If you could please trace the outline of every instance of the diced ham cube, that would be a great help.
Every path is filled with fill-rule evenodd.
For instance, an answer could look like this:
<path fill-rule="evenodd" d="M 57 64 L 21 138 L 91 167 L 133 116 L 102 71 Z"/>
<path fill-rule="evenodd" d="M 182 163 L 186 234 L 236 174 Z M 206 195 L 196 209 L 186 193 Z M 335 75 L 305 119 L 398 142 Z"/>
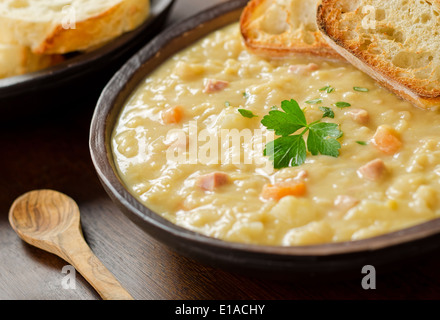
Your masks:
<path fill-rule="evenodd" d="M 359 168 L 357 172 L 360 177 L 366 179 L 366 180 L 375 181 L 379 180 L 386 172 L 386 167 L 384 163 L 381 159 L 376 159 L 369 162 L 363 166 Z"/>
<path fill-rule="evenodd" d="M 368 123 L 369 119 L 369 114 L 366 110 L 362 109 L 350 109 L 345 112 L 353 119 L 353 120 L 360 124 L 364 125 Z"/>
<path fill-rule="evenodd" d="M 346 211 L 350 209 L 360 202 L 359 201 L 359 200 L 353 197 L 346 195 L 338 195 L 335 200 L 334 203 L 335 206 L 340 209 L 344 211 Z"/>
<path fill-rule="evenodd" d="M 207 79 L 205 83 L 204 93 L 212 93 L 221 91 L 225 89 L 229 84 L 229 82 L 220 80 L 212 79 Z"/>
<path fill-rule="evenodd" d="M 308 65 L 301 64 L 295 65 L 291 65 L 288 70 L 288 72 L 301 75 L 305 75 L 309 74 L 313 71 L 315 71 L 319 69 L 319 67 L 317 64 L 313 63 L 309 63 Z"/>
<path fill-rule="evenodd" d="M 199 177 L 196 183 L 197 186 L 202 189 L 206 191 L 213 191 L 217 188 L 226 184 L 229 182 L 229 177 L 230 176 L 225 173 L 219 172 L 213 172 L 215 173 L 210 173 Z"/>

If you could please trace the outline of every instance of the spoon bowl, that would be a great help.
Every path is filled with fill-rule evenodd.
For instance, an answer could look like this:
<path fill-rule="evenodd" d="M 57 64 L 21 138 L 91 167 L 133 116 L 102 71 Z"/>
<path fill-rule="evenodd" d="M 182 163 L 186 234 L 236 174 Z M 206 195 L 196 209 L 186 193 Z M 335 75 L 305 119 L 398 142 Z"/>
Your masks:
<path fill-rule="evenodd" d="M 10 215 L 10 223 L 19 236 L 28 240 L 32 240 L 34 245 L 38 242 L 40 247 L 48 243 L 52 244 L 53 237 L 68 231 L 75 226 L 81 234 L 79 209 L 76 203 L 70 197 L 58 192 L 47 190 L 32 191 L 23 195 L 16 200 L 11 208 Z M 47 249 L 51 248 L 50 245 Z"/>
<path fill-rule="evenodd" d="M 79 208 L 73 199 L 59 192 L 51 190 L 37 190 L 26 193 L 15 200 L 9 212 L 9 221 L 12 227 L 22 240 L 34 246 L 57 255 L 71 264 L 97 291 L 104 300 L 129 300 L 133 299 L 110 272 L 93 253 L 85 241 L 81 229 Z"/>

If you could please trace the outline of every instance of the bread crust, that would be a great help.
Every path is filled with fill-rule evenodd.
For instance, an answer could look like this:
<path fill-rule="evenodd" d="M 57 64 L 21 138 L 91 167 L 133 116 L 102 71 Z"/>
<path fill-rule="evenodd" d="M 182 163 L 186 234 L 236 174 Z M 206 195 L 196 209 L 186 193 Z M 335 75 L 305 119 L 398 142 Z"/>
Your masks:
<path fill-rule="evenodd" d="M 373 78 L 384 87 L 398 95 L 402 98 L 409 101 L 418 107 L 425 109 L 438 109 L 440 106 L 440 88 L 435 88 L 435 90 L 425 90 L 422 83 L 416 79 L 411 79 L 399 77 L 397 68 L 392 68 L 386 62 L 376 59 L 362 49 L 359 43 L 351 41 L 346 41 L 343 33 L 339 29 L 340 14 L 341 10 L 335 5 L 337 1 L 331 0 L 323 0 L 318 7 L 317 14 L 317 25 L 327 43 L 344 58 L 353 65 Z"/>
<path fill-rule="evenodd" d="M 149 1 L 143 0 L 139 0 L 130 2 L 123 1 L 107 10 L 86 20 L 77 22 L 74 29 L 64 29 L 62 25 L 57 25 L 51 34 L 46 37 L 45 41 L 33 49 L 34 52 L 40 54 L 50 54 L 59 53 L 61 54 L 74 51 L 82 51 L 107 41 L 125 32 L 133 29 L 142 23 L 148 15 L 149 9 L 145 10 L 149 5 Z M 131 19 L 126 19 L 127 15 Z"/>
<path fill-rule="evenodd" d="M 266 34 L 262 41 L 254 37 L 256 31 L 264 34 L 264 30 L 256 30 L 253 24 L 260 16 L 259 11 L 271 0 L 251 0 L 243 10 L 240 19 L 240 28 L 246 47 L 255 54 L 272 57 L 283 57 L 295 54 L 310 54 L 322 57 L 336 59 L 342 59 L 326 42 L 322 37 L 319 31 L 314 32 L 307 30 L 295 30 L 303 34 L 308 33 L 308 35 L 313 37 L 313 41 L 309 44 L 299 39 L 294 39 L 291 32 L 287 31 L 281 34 L 273 35 Z M 288 12 L 288 14 L 296 14 L 294 13 Z"/>

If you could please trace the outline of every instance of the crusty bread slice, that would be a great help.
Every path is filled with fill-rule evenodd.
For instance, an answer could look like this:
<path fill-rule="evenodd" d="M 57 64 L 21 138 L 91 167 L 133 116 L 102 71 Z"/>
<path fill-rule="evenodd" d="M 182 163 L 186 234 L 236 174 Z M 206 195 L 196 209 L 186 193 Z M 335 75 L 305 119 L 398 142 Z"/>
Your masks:
<path fill-rule="evenodd" d="M 323 0 L 317 11 L 317 24 L 324 37 L 332 47 L 348 61 L 372 77 L 385 87 L 421 108 L 439 108 L 440 101 L 440 0 L 386 0 Z"/>
<path fill-rule="evenodd" d="M 322 37 L 316 25 L 316 11 L 319 0 L 251 0 L 244 9 L 241 16 L 240 23 L 241 31 L 246 45 L 253 53 L 274 57 L 280 57 L 298 53 L 311 54 L 325 57 L 341 59 L 341 57 L 333 50 L 330 47 Z"/>
<path fill-rule="evenodd" d="M 34 53 L 41 54 L 63 54 L 68 52 L 85 50 L 90 47 L 95 46 L 114 38 L 139 26 L 148 17 L 150 6 L 149 0 L 19 0 L 1 0 L 0 5 L 0 43 L 17 44 L 31 48 Z"/>
<path fill-rule="evenodd" d="M 32 53 L 29 48 L 18 45 L 0 44 L 0 78 L 4 78 L 23 74 L 40 70 L 56 64 L 64 60 L 61 55 L 39 55 Z"/>

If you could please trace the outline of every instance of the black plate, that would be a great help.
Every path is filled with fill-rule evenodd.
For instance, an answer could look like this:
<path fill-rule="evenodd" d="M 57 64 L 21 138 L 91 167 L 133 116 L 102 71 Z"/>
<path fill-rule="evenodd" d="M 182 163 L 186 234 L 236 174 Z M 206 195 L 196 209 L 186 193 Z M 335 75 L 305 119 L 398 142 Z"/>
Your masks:
<path fill-rule="evenodd" d="M 401 265 L 403 260 L 408 262 L 440 247 L 440 218 L 410 228 L 376 237 L 363 240 L 318 245 L 285 247 L 281 246 L 266 246 L 227 242 L 190 231 L 174 224 L 147 208 L 130 193 L 118 175 L 111 152 L 111 134 L 121 109 L 132 92 L 157 66 L 182 49 L 215 30 L 237 20 L 247 0 L 232 0 L 207 10 L 164 31 L 124 65 L 111 80 L 104 90 L 99 100 L 92 120 L 90 132 L 90 150 L 93 162 L 99 177 L 105 189 L 111 198 L 127 216 L 146 232 L 179 253 L 213 266 L 224 268 L 231 271 L 239 271 L 249 275 L 286 280 L 333 280 L 343 277 L 360 277 L 363 265 L 372 265 L 380 270 L 393 270 L 396 264 Z"/>
<path fill-rule="evenodd" d="M 150 14 L 147 20 L 136 29 L 117 38 L 99 49 L 86 53 L 79 54 L 55 66 L 39 71 L 18 76 L 0 79 L 0 110 L 9 114 L 22 114 L 26 112 L 35 112 L 39 109 L 55 103 L 59 109 L 72 98 L 77 98 L 89 93 L 93 89 L 99 88 L 98 94 L 110 78 L 121 66 L 128 59 L 157 34 L 163 26 L 175 0 L 151 0 Z"/>

